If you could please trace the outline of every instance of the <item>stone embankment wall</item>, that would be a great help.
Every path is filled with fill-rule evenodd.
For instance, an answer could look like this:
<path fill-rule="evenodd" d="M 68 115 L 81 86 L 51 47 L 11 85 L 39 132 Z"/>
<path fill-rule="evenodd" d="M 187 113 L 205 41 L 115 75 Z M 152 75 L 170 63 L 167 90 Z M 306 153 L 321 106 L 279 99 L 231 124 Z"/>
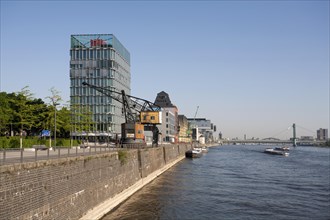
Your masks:
<path fill-rule="evenodd" d="M 186 150 L 190 149 L 190 145 L 171 145 L 154 148 L 123 150 L 116 152 L 107 153 L 82 157 L 70 158 L 66 158 L 28 163 L 0 166 L 0 215 L 1 219 L 70 219 L 91 218 L 96 219 L 109 212 L 109 201 L 113 207 L 117 205 L 137 190 L 157 176 L 167 168 L 183 158 Z M 101 205 L 106 206 L 104 210 L 97 210 Z M 112 202 L 116 199 L 116 203 Z"/>

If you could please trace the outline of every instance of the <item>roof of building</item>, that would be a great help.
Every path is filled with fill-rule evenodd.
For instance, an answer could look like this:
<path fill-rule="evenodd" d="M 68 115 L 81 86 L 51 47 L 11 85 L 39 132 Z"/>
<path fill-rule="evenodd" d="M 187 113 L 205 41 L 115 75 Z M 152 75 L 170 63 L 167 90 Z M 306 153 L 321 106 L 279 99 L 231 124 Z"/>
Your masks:
<path fill-rule="evenodd" d="M 130 53 L 113 34 L 74 34 L 76 35 L 71 35 L 71 48 L 94 48 L 103 47 L 101 48 L 107 47 L 111 47 L 115 49 L 129 64 L 130 62 Z"/>
<path fill-rule="evenodd" d="M 163 92 L 158 93 L 154 103 L 159 106 L 162 107 L 176 107 L 171 101 L 169 96 L 166 92 L 162 91 Z"/>
<path fill-rule="evenodd" d="M 208 119 L 204 118 L 188 118 L 188 120 L 202 121 L 206 121 Z"/>

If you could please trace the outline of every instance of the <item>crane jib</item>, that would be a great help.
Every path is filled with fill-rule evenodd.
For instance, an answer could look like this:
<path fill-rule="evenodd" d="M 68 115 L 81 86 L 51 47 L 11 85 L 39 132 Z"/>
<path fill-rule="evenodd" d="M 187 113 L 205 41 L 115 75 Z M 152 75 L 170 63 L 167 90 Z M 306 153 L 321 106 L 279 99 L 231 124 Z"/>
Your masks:
<path fill-rule="evenodd" d="M 98 86 L 92 85 L 86 82 L 82 82 L 83 85 L 96 90 L 104 95 L 109 97 L 117 101 L 123 105 L 123 113 L 125 116 L 125 123 L 122 124 L 122 133 L 123 143 L 130 143 L 134 142 L 139 143 L 144 139 L 144 126 L 152 125 L 153 137 L 153 139 L 156 145 L 158 144 L 158 136 L 159 132 L 156 125 L 162 123 L 161 107 L 150 101 L 140 98 L 126 94 L 124 90 L 119 91 L 121 92 Z"/>

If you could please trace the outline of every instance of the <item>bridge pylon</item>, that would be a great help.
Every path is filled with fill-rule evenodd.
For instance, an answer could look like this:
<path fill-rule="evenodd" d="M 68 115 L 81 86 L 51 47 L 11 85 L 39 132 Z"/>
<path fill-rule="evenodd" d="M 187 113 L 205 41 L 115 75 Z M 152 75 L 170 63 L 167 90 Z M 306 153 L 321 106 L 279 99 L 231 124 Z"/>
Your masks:
<path fill-rule="evenodd" d="M 297 145 L 296 130 L 296 126 L 294 122 L 292 126 L 293 128 L 293 137 L 292 142 L 293 140 L 293 146 L 296 147 Z"/>

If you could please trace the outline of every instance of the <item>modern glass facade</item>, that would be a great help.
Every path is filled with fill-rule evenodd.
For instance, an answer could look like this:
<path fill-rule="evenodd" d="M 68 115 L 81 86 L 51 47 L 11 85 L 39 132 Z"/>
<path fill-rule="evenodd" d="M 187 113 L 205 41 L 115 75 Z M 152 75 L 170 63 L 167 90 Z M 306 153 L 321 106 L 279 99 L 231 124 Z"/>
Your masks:
<path fill-rule="evenodd" d="M 130 86 L 131 82 L 130 65 L 130 55 L 128 51 L 118 40 L 113 34 L 83 34 L 81 35 L 71 35 L 70 64 L 70 103 L 72 111 L 72 122 L 73 126 L 72 133 L 77 136 L 89 134 L 99 136 L 97 135 L 119 134 L 121 131 L 121 125 L 125 120 L 122 111 L 122 104 L 102 94 L 91 88 L 82 85 L 82 81 L 93 85 L 107 88 L 112 90 L 119 91 L 124 90 L 127 95 L 131 92 Z"/>
<path fill-rule="evenodd" d="M 191 128 L 195 127 L 199 128 L 198 129 L 199 134 L 204 136 L 205 140 L 205 143 L 210 143 L 214 141 L 213 135 L 216 130 L 213 124 L 212 122 L 211 124 L 211 120 L 208 120 L 204 118 L 188 118 L 188 122 L 189 122 Z"/>

